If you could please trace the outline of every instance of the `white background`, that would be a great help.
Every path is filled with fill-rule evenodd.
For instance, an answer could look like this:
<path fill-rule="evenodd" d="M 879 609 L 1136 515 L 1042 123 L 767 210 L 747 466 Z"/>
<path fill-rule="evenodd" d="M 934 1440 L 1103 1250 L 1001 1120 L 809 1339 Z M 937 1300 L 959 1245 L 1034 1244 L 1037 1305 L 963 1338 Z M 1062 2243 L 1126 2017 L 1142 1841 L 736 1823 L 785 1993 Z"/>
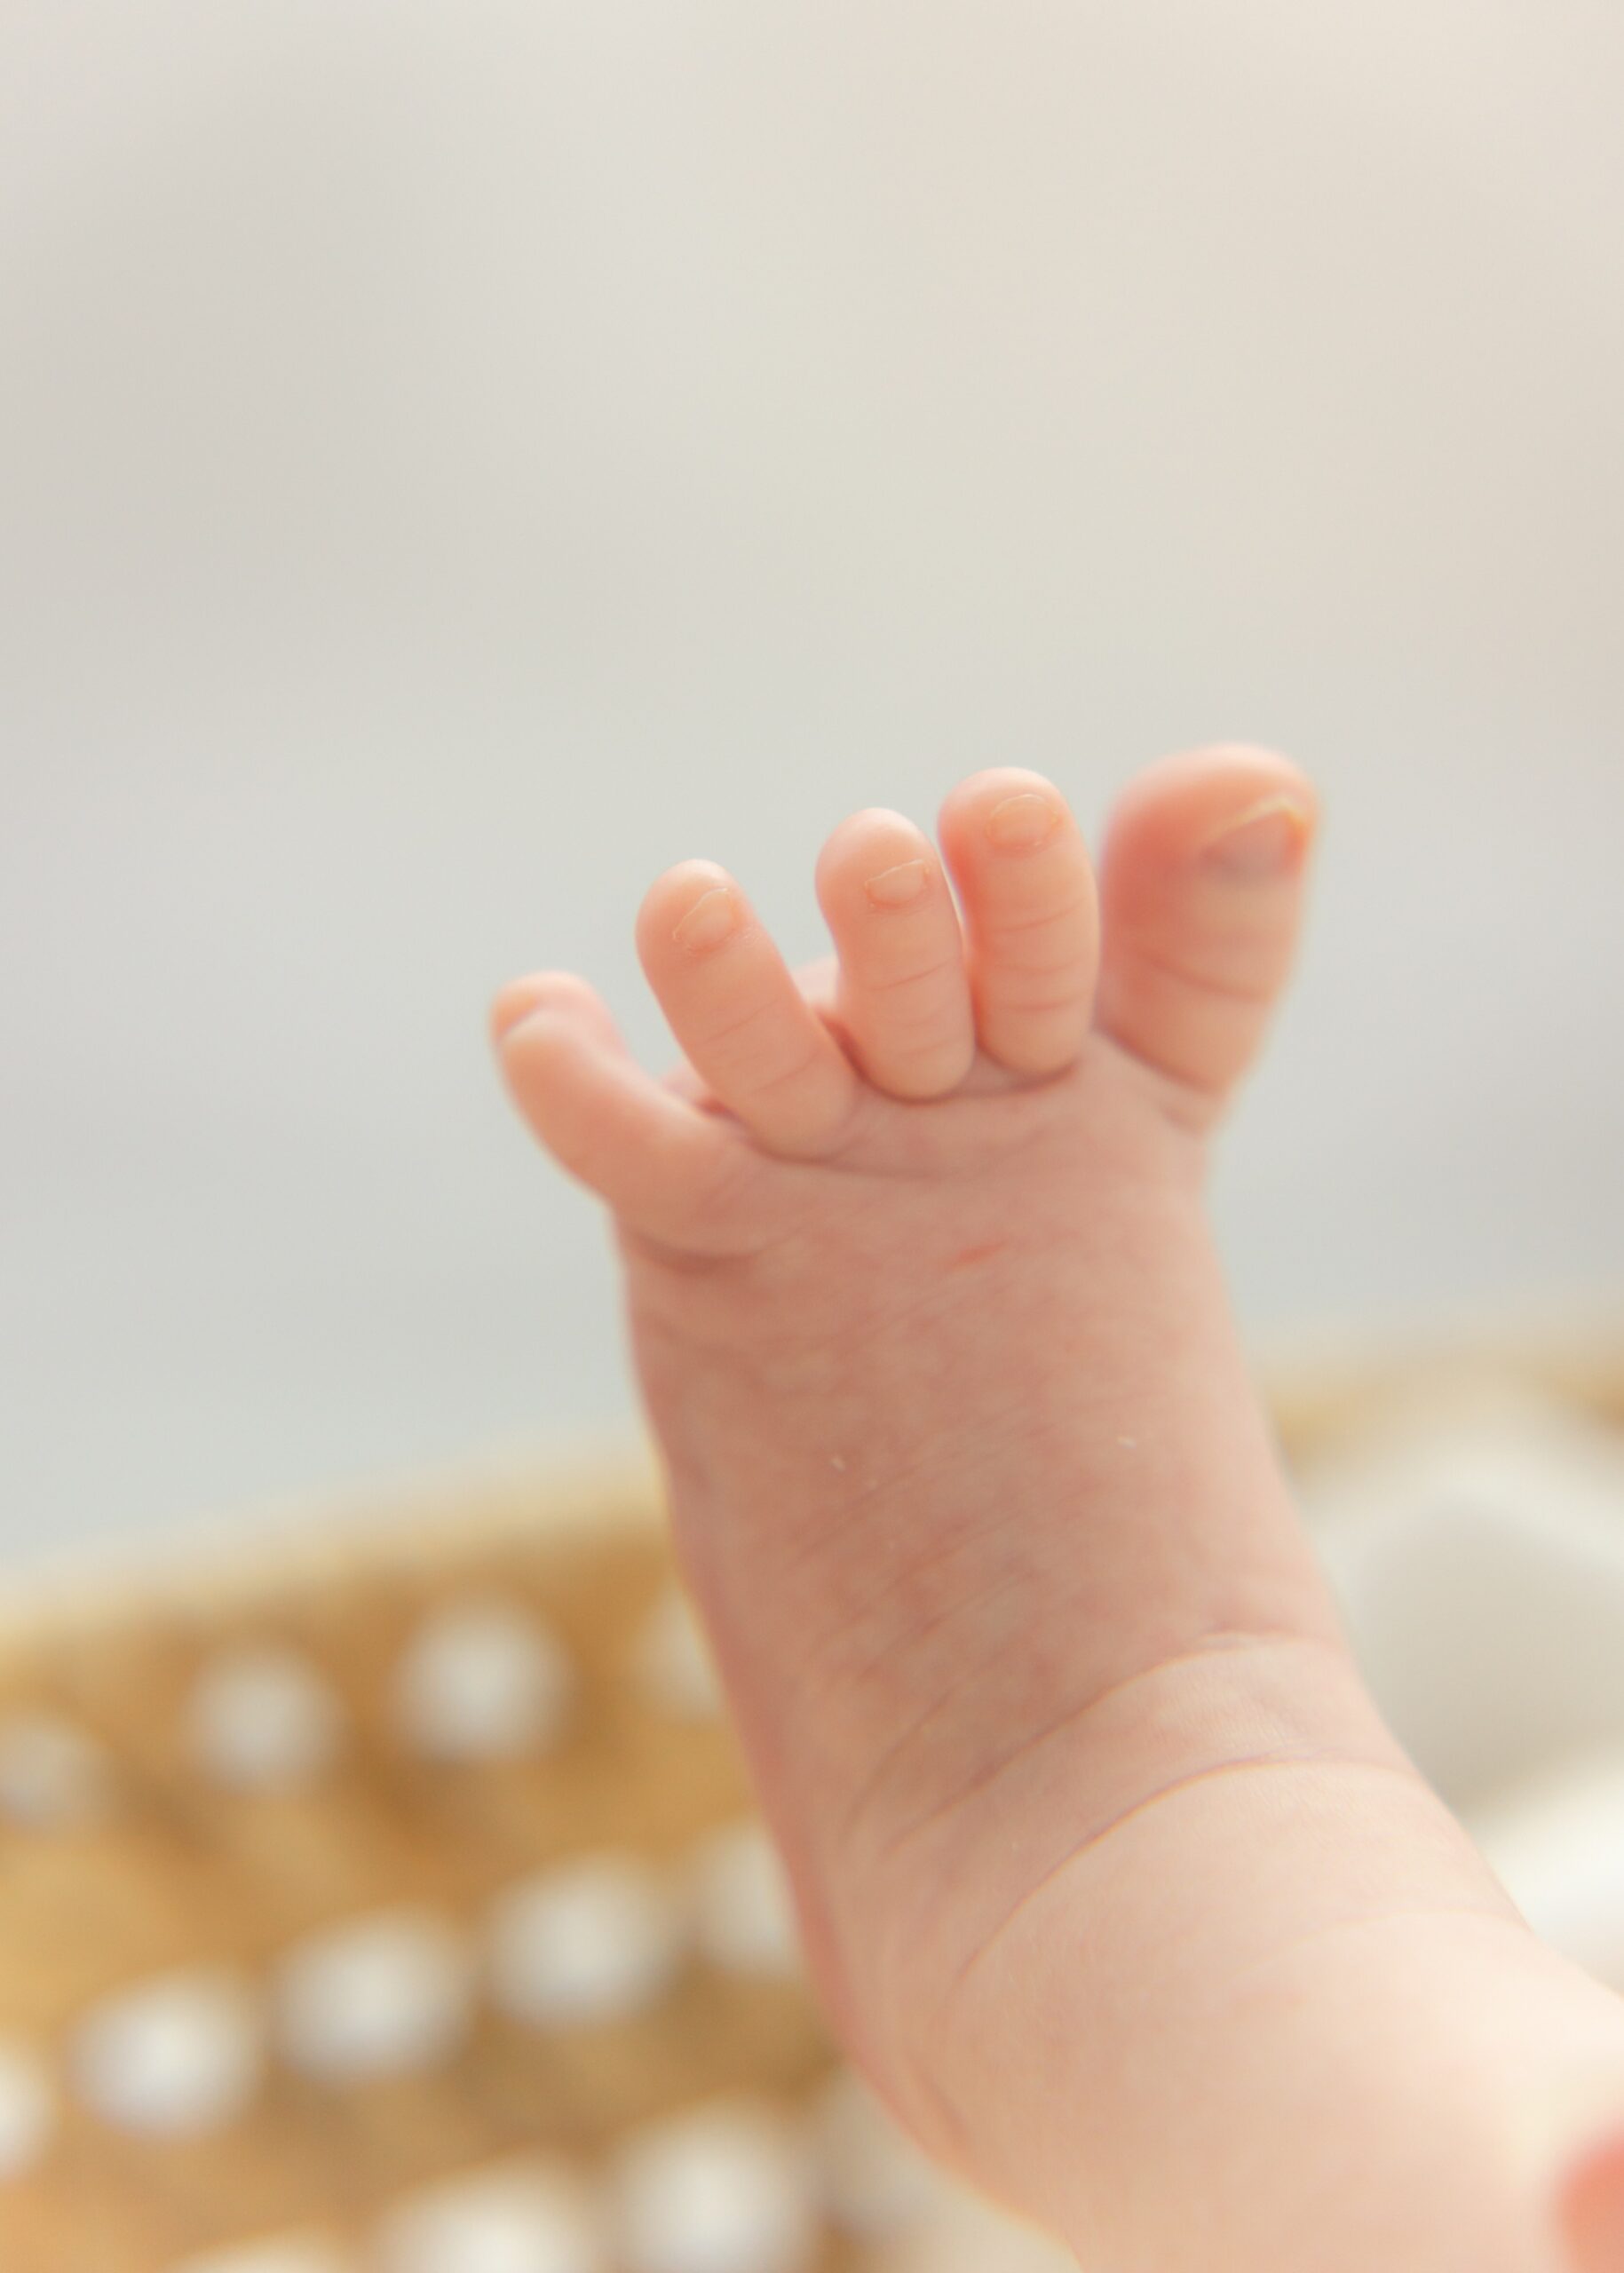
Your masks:
<path fill-rule="evenodd" d="M 1006 759 L 1050 772 L 1093 828 L 1132 768 L 1170 746 L 1241 735 L 1288 748 L 1325 790 L 1324 866 L 1298 988 L 1225 1152 L 1216 1198 L 1244 1319 L 1260 1335 L 1610 1302 L 1624 1284 L 1624 19 L 1613 0 L 4 0 L 0 63 L 0 1549 L 12 1560 L 555 1428 L 630 1421 L 631 1391 L 601 1216 L 511 1125 L 485 1054 L 485 1000 L 505 976 L 543 964 L 587 971 L 652 1067 L 669 1051 L 630 947 L 636 901 L 661 867 L 699 852 L 733 866 L 796 961 L 826 946 L 810 883 L 820 837 L 854 805 L 895 804 L 926 822 L 962 772 Z"/>

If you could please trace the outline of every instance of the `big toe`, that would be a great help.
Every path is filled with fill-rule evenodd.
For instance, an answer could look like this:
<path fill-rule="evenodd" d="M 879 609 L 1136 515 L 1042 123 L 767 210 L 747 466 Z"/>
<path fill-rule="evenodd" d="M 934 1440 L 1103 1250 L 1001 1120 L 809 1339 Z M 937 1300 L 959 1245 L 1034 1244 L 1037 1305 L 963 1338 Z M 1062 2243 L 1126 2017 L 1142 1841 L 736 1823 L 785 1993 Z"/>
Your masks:
<path fill-rule="evenodd" d="M 1101 880 L 1104 936 L 1097 1021 L 1127 1049 L 1185 1089 L 1199 1109 L 1213 1109 L 1253 1061 L 1290 969 L 1300 928 L 1305 867 L 1318 815 L 1314 790 L 1300 772 L 1278 754 L 1242 745 L 1181 753 L 1145 769 L 1120 799 L 1107 832 Z"/>

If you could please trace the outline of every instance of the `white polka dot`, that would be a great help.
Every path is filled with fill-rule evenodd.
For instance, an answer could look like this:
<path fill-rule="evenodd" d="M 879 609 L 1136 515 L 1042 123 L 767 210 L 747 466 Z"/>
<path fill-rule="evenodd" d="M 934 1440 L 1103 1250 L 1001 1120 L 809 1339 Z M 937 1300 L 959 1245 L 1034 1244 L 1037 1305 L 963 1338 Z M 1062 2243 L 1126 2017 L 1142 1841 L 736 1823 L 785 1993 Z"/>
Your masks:
<path fill-rule="evenodd" d="M 335 1697 L 307 1660 L 292 1651 L 256 1646 L 226 1651 L 202 1670 L 190 1698 L 191 1738 L 195 1753 L 205 1769 L 224 1786 L 242 1789 L 287 1788 L 310 1780 L 330 1764 L 339 1749 L 343 1720 Z"/>
<path fill-rule="evenodd" d="M 0 1725 L 0 1812 L 19 1824 L 48 1828 L 66 1828 L 94 1822 L 107 1812 L 112 1798 L 112 1777 L 107 1755 L 100 1746 L 67 1721 L 41 1712 L 16 1715 Z"/>
<path fill-rule="evenodd" d="M 399 1911 L 362 1918 L 311 1936 L 288 1952 L 278 1968 L 275 1992 L 278 2039 L 291 2064 L 331 2081 L 408 2071 L 436 2063 L 456 2053 L 466 2036 L 472 2019 L 472 1967 L 467 1946 L 450 1923 L 427 1912 Z"/>
<path fill-rule="evenodd" d="M 674 1588 L 661 1598 L 638 1635 L 633 1655 L 633 1674 L 648 1701 L 659 1711 L 676 1719 L 714 1720 L 725 1710 L 720 1686 L 700 1624 L 685 1596 Z"/>
<path fill-rule="evenodd" d="M 558 2166 L 535 2159 L 477 2174 L 426 2190 L 398 2206 L 379 2228 L 376 2257 L 380 2273 L 599 2273 L 606 2261 L 595 2217 L 583 2185 Z"/>
<path fill-rule="evenodd" d="M 178 2135 L 225 2127 L 243 2112 L 257 2087 L 261 2058 L 261 2022 L 250 1986 L 238 1976 L 222 1970 L 205 1969 L 165 1976 L 96 2006 L 82 2019 L 72 2040 L 72 2069 L 78 2090 L 88 2104 L 106 2120 L 137 2133 Z"/>
<path fill-rule="evenodd" d="M 489 1918 L 492 1996 L 504 2012 L 532 2025 L 549 2026 L 605 2021 L 645 2009 L 669 1985 L 682 1958 L 681 1915 L 654 1871 L 634 1856 L 606 1853 L 547 1871 L 512 1886 L 494 1905 Z"/>
<path fill-rule="evenodd" d="M 28 2168 L 43 2153 L 55 2121 L 54 2095 L 41 2061 L 25 2046 L 13 2040 L 0 2039 L 0 2179 L 12 2178 Z"/>
<path fill-rule="evenodd" d="M 721 2103 L 638 2133 L 623 2148 L 613 2176 L 614 2218 L 626 2273 L 805 2273 L 818 2256 L 820 2239 L 807 2159 L 800 2139 L 773 2111 L 747 2103 Z"/>
<path fill-rule="evenodd" d="M 172 2269 L 172 2273 L 358 2273 L 354 2258 L 334 2243 L 317 2235 L 290 2235 L 249 2242 L 187 2259 Z"/>
<path fill-rule="evenodd" d="M 437 1613 L 418 1628 L 397 1670 L 396 1701 L 400 1727 L 408 1743 L 431 1756 L 452 1761 L 521 1757 L 549 1747 L 561 1732 L 573 1685 L 570 1665 L 560 1643 L 540 1622 L 517 1605 L 499 1601 L 468 1604 Z"/>
<path fill-rule="evenodd" d="M 825 2200 L 832 2218 L 844 2231 L 863 2241 L 889 2240 L 930 2214 L 939 2199 L 941 2182 L 922 2151 L 910 2142 L 860 2078 L 844 2071 L 828 2084 L 817 2104 L 816 2119 Z"/>
<path fill-rule="evenodd" d="M 701 1843 L 693 1860 L 693 1881 L 698 1943 L 706 1957 L 720 1968 L 747 1975 L 769 1976 L 796 1973 L 801 1963 L 798 1931 L 787 1876 L 776 1849 L 762 1825 L 750 1821 L 728 1827 Z"/>

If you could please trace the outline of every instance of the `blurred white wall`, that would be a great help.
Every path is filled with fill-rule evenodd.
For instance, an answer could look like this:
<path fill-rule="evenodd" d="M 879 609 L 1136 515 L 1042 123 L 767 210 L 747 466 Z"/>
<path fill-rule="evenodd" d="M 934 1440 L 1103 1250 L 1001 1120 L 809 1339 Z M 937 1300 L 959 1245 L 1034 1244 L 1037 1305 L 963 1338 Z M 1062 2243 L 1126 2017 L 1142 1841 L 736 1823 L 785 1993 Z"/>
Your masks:
<path fill-rule="evenodd" d="M 810 873 L 820 836 L 855 804 L 894 804 L 926 822 L 960 773 L 1002 759 L 1050 770 L 1095 825 L 1129 771 L 1167 748 L 1224 735 L 1277 741 L 1322 782 L 1328 821 L 1312 935 L 1272 1058 L 1233 1127 L 1216 1193 L 1244 1316 L 1255 1330 L 1605 1298 L 1624 1287 L 1624 17 L 1612 0 L 4 0 L 0 34 L 0 1551 L 11 1557 L 633 1409 L 601 1218 L 511 1125 L 484 1052 L 485 999 L 515 970 L 574 965 L 599 984 L 651 1066 L 669 1051 L 630 947 L 635 904 L 660 867 L 700 851 L 733 865 L 796 960 L 824 949 Z"/>

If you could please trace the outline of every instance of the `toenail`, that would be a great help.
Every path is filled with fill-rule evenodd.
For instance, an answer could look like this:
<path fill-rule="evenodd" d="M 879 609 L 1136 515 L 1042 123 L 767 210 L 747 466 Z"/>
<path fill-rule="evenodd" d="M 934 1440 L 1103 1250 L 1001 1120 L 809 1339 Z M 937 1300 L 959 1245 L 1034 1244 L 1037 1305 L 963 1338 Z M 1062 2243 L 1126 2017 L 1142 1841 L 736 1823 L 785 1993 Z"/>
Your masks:
<path fill-rule="evenodd" d="M 1277 793 L 1261 799 L 1229 820 L 1204 841 L 1202 849 L 1209 864 L 1240 878 L 1260 878 L 1281 873 L 1293 866 L 1307 841 L 1311 826 L 1309 812 L 1298 802 Z"/>
<path fill-rule="evenodd" d="M 492 1006 L 491 1028 L 495 1041 L 500 1045 L 519 1026 L 550 1005 L 551 997 L 547 989 L 535 986 L 526 986 L 516 984 L 503 990 Z"/>
<path fill-rule="evenodd" d="M 695 901 L 675 928 L 673 939 L 690 953 L 701 954 L 720 944 L 739 924 L 739 911 L 735 897 L 725 885 L 709 889 Z"/>
<path fill-rule="evenodd" d="M 1008 797 L 994 807 L 986 820 L 986 834 L 994 844 L 1002 850 L 1026 850 L 1045 843 L 1059 827 L 1059 815 L 1050 802 L 1037 794 L 1027 792 Z"/>
<path fill-rule="evenodd" d="M 929 878 L 929 864 L 922 858 L 891 867 L 867 881 L 865 888 L 868 898 L 875 907 L 894 907 L 905 906 L 917 899 L 924 891 Z"/>

